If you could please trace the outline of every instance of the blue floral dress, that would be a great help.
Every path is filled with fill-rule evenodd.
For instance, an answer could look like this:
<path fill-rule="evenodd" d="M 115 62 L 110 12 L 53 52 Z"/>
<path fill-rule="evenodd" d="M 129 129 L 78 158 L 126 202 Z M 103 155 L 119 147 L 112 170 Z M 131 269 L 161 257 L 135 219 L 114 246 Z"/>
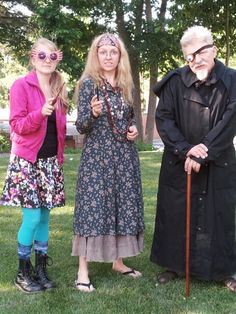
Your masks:
<path fill-rule="evenodd" d="M 107 81 L 98 90 L 100 100 L 103 100 L 103 107 L 101 115 L 97 118 L 92 117 L 90 104 L 92 98 L 95 94 L 95 85 L 92 79 L 88 78 L 83 81 L 79 91 L 78 114 L 76 125 L 78 131 L 85 134 L 85 140 L 80 165 L 76 193 L 74 216 L 74 232 L 75 236 L 73 242 L 72 255 L 86 256 L 87 260 L 100 261 L 113 261 L 120 257 L 135 256 L 143 250 L 143 239 L 144 223 L 142 189 L 138 154 L 134 142 L 127 140 L 125 131 L 129 123 L 131 106 L 121 102 L 120 90 L 114 90 Z M 105 99 L 107 92 L 109 101 L 116 125 L 116 129 L 121 130 L 120 134 L 115 133 L 110 121 Z M 135 124 L 133 119 L 130 124 Z"/>

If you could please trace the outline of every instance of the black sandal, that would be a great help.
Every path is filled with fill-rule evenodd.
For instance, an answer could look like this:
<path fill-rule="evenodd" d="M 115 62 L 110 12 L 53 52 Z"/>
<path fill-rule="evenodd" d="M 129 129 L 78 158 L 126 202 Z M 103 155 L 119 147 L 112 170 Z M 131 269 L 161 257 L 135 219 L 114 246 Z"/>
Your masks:
<path fill-rule="evenodd" d="M 142 276 L 142 274 L 134 269 L 130 269 L 130 270 L 123 272 L 121 272 L 121 274 L 126 276 L 130 276 L 134 278 L 137 278 Z"/>
<path fill-rule="evenodd" d="M 76 287 L 76 289 L 78 289 L 80 291 L 87 292 L 91 292 L 95 290 L 95 289 L 92 284 L 91 282 L 87 283 L 81 283 L 76 281 L 75 283 Z M 79 286 L 82 286 L 87 288 L 89 290 L 80 289 Z"/>
<path fill-rule="evenodd" d="M 124 275 L 126 275 L 135 274 L 135 270 L 133 269 L 131 269 L 131 270 L 123 272 L 121 273 Z"/>

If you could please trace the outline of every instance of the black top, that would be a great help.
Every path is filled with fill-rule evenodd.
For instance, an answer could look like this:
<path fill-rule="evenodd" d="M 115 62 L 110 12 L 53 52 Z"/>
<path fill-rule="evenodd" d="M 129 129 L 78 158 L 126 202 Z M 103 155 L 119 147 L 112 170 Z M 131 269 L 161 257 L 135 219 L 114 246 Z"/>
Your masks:
<path fill-rule="evenodd" d="M 52 114 L 53 115 L 48 116 L 47 127 L 45 138 L 43 143 L 38 153 L 37 158 L 45 158 L 52 157 L 57 155 L 57 147 L 58 143 L 57 138 L 56 117 L 56 114 L 54 110 Z"/>

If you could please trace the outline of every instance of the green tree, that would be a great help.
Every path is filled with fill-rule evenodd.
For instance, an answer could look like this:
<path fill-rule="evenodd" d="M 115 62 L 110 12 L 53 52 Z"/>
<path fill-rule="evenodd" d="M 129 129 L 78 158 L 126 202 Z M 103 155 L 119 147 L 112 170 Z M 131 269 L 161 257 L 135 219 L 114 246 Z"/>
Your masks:
<path fill-rule="evenodd" d="M 21 64 L 17 62 L 9 49 L 4 44 L 0 44 L 0 108 L 4 108 L 8 106 L 9 98 L 9 89 L 15 79 L 26 72 L 26 69 Z"/>
<path fill-rule="evenodd" d="M 142 0 L 136 0 L 126 1 L 118 0 L 116 1 L 106 0 L 102 2 L 94 0 L 89 1 L 81 0 L 80 1 L 70 0 L 46 1 L 38 0 L 29 1 L 24 0 L 20 1 L 1 1 L 5 10 L 5 16 L 10 16 L 9 25 L 14 28 L 14 25 L 21 23 L 19 39 L 25 36 L 26 40 L 16 40 L 13 33 L 6 36 L 6 41 L 13 50 L 19 52 L 17 55 L 23 62 L 23 56 L 29 48 L 30 43 L 39 36 L 45 36 L 55 40 L 63 51 L 64 55 L 63 61 L 61 64 L 61 69 L 68 73 L 73 83 L 78 79 L 82 71 L 88 48 L 93 37 L 98 34 L 105 31 L 117 31 L 125 43 L 129 53 L 135 86 L 135 91 L 134 100 L 137 123 L 141 141 L 143 137 L 141 102 L 140 73 L 151 73 L 149 108 L 153 107 L 149 112 L 146 131 L 150 136 L 145 136 L 148 142 L 152 142 L 153 122 L 153 112 L 155 108 L 156 99 L 152 94 L 151 89 L 157 75 L 157 64 L 163 62 L 165 53 L 164 50 L 171 41 L 165 40 L 168 35 L 163 30 L 160 36 L 160 26 L 164 29 L 164 19 L 167 0 L 160 3 L 162 5 L 158 19 L 162 18 L 161 24 L 156 20 L 151 20 L 147 9 L 145 14 L 145 6 L 149 6 L 149 13 L 154 9 L 158 10 L 158 4 Z M 21 11 L 11 11 L 17 3 L 25 6 L 33 13 L 29 16 L 25 16 Z M 2 23 L 2 32 L 4 32 L 4 23 Z"/>
<path fill-rule="evenodd" d="M 12 9 L 14 4 L 19 3 L 28 8 L 32 13 L 30 17 L 25 16 L 19 12 L 11 13 L 12 23 L 12 27 L 14 27 L 15 20 L 22 21 L 21 34 L 27 38 L 25 47 L 20 47 L 19 41 L 13 38 L 7 42 L 16 51 L 23 51 L 17 56 L 22 57 L 24 51 L 28 50 L 30 42 L 39 36 L 46 36 L 56 41 L 64 53 L 64 58 L 61 64 L 61 68 L 70 75 L 71 81 L 75 82 L 79 77 L 82 71 L 88 48 L 93 37 L 98 34 L 105 31 L 114 31 L 119 33 L 125 43 L 130 55 L 131 64 L 135 86 L 135 109 L 139 132 L 141 141 L 143 138 L 143 133 L 141 109 L 141 105 L 140 72 L 145 70 L 150 67 L 144 63 L 150 62 L 147 57 L 151 55 L 154 47 L 154 54 L 158 45 L 158 36 L 155 38 L 157 45 L 152 44 L 147 48 L 144 41 L 148 38 L 147 34 L 148 30 L 146 26 L 146 18 L 144 14 L 145 0 L 139 0 L 125 1 L 119 0 L 115 1 L 107 0 L 102 2 L 98 1 L 79 1 L 69 0 L 47 1 L 34 0 L 32 1 L 3 1 L 9 15 L 10 4 Z M 153 33 L 159 29 L 153 28 Z M 29 27 L 24 27 L 26 22 Z M 151 118 L 153 125 L 153 116 Z"/>
<path fill-rule="evenodd" d="M 172 22 L 172 26 L 177 34 L 181 34 L 184 30 L 190 26 L 197 24 L 202 25 L 211 29 L 212 31 L 215 43 L 218 48 L 219 56 L 225 60 L 226 65 L 228 65 L 230 58 L 235 54 L 236 50 L 236 6 L 236 2 L 231 0 L 208 0 L 196 1 L 192 0 L 188 1 L 184 0 L 176 0 L 174 5 L 171 10 L 171 13 L 173 17 Z"/>
<path fill-rule="evenodd" d="M 16 52 L 19 59 L 25 56 L 25 52 L 28 48 L 30 43 L 29 37 L 32 30 L 32 26 L 29 22 L 29 17 L 21 12 L 16 6 L 18 4 L 24 4 L 24 2 L 31 2 L 29 1 L 0 1 L 0 42 L 6 45 L 11 48 L 11 50 Z"/>
<path fill-rule="evenodd" d="M 135 86 L 135 110 L 140 137 L 140 139 L 151 144 L 154 125 L 154 115 L 156 103 L 156 97 L 152 94 L 152 89 L 158 77 L 182 63 L 179 39 L 186 28 L 194 24 L 201 24 L 211 28 L 221 57 L 225 58 L 226 63 L 235 52 L 236 46 L 235 26 L 236 2 L 228 0 L 204 0 L 198 1 L 174 0 L 106 0 L 102 1 L 96 0 L 59 0 L 55 1 L 47 0 L 22 0 L 18 1 L 0 1 L 0 28 L 1 42 L 8 44 L 20 60 L 26 64 L 26 55 L 31 43 L 39 36 L 45 36 L 55 40 L 64 53 L 61 69 L 69 74 L 71 83 L 74 87 L 76 81 L 80 76 L 83 69 L 88 49 L 93 38 L 97 35 L 105 31 L 117 32 L 124 41 L 129 53 Z M 141 96 L 142 92 L 140 78 L 140 74 L 149 78 L 149 93 L 147 122 L 144 131 L 142 123 Z M 15 4 L 20 4 L 29 9 L 32 13 L 28 16 L 21 10 L 13 10 Z"/>

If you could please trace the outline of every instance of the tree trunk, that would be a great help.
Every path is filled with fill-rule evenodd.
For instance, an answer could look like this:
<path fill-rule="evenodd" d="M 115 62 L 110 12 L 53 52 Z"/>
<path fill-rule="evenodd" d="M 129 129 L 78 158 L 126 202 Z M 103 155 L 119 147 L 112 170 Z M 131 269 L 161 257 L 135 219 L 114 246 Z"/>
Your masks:
<path fill-rule="evenodd" d="M 155 123 L 155 119 L 156 101 L 157 101 L 156 96 L 153 92 L 153 87 L 155 84 L 157 80 L 156 79 L 156 74 L 158 70 L 156 65 L 151 65 L 150 68 L 150 73 L 149 90 L 149 94 L 148 109 L 146 121 L 145 131 L 144 142 L 147 143 L 152 144 L 153 140 L 153 136 Z"/>
<path fill-rule="evenodd" d="M 149 88 L 149 92 L 148 109 L 145 130 L 145 134 L 144 139 L 145 143 L 149 143 L 152 144 L 153 140 L 153 135 L 155 123 L 156 96 L 153 92 L 153 86 L 155 85 L 158 71 L 158 67 L 156 64 L 152 64 L 149 71 L 150 75 Z M 149 31 L 153 33 L 153 29 L 152 22 L 153 21 L 152 14 L 152 10 L 151 1 L 149 0 L 145 0 L 146 8 L 146 18 L 149 25 Z M 159 18 L 159 22 L 161 25 L 161 30 L 164 31 L 165 17 L 166 10 L 167 4 L 167 0 L 162 0 L 160 11 L 158 18 Z"/>
<path fill-rule="evenodd" d="M 225 27 L 226 41 L 226 54 L 225 63 L 227 67 L 229 65 L 230 53 L 230 29 L 229 22 L 230 16 L 229 1 L 227 0 L 225 4 L 226 23 Z"/>
<path fill-rule="evenodd" d="M 140 84 L 139 67 L 137 66 L 137 62 L 135 57 L 133 56 L 131 56 L 130 60 L 133 78 L 135 88 L 134 99 L 134 105 L 135 117 L 137 125 L 139 135 L 138 138 L 141 141 L 143 141 L 143 125 L 141 107 L 141 93 Z"/>
<path fill-rule="evenodd" d="M 143 125 L 142 120 L 140 86 L 140 81 L 139 72 L 140 66 L 139 57 L 137 54 L 136 50 L 132 48 L 132 41 L 127 30 L 125 26 L 123 4 L 121 0 L 116 0 L 115 9 L 116 7 L 116 21 L 118 32 L 125 44 L 129 53 L 131 68 L 134 84 L 135 89 L 134 98 L 134 109 L 138 132 L 139 134 L 138 139 L 143 141 Z M 141 31 L 141 21 L 143 2 L 144 1 L 140 0 L 137 2 L 137 6 L 135 11 L 136 17 L 135 21 L 136 27 L 135 38 Z"/>

